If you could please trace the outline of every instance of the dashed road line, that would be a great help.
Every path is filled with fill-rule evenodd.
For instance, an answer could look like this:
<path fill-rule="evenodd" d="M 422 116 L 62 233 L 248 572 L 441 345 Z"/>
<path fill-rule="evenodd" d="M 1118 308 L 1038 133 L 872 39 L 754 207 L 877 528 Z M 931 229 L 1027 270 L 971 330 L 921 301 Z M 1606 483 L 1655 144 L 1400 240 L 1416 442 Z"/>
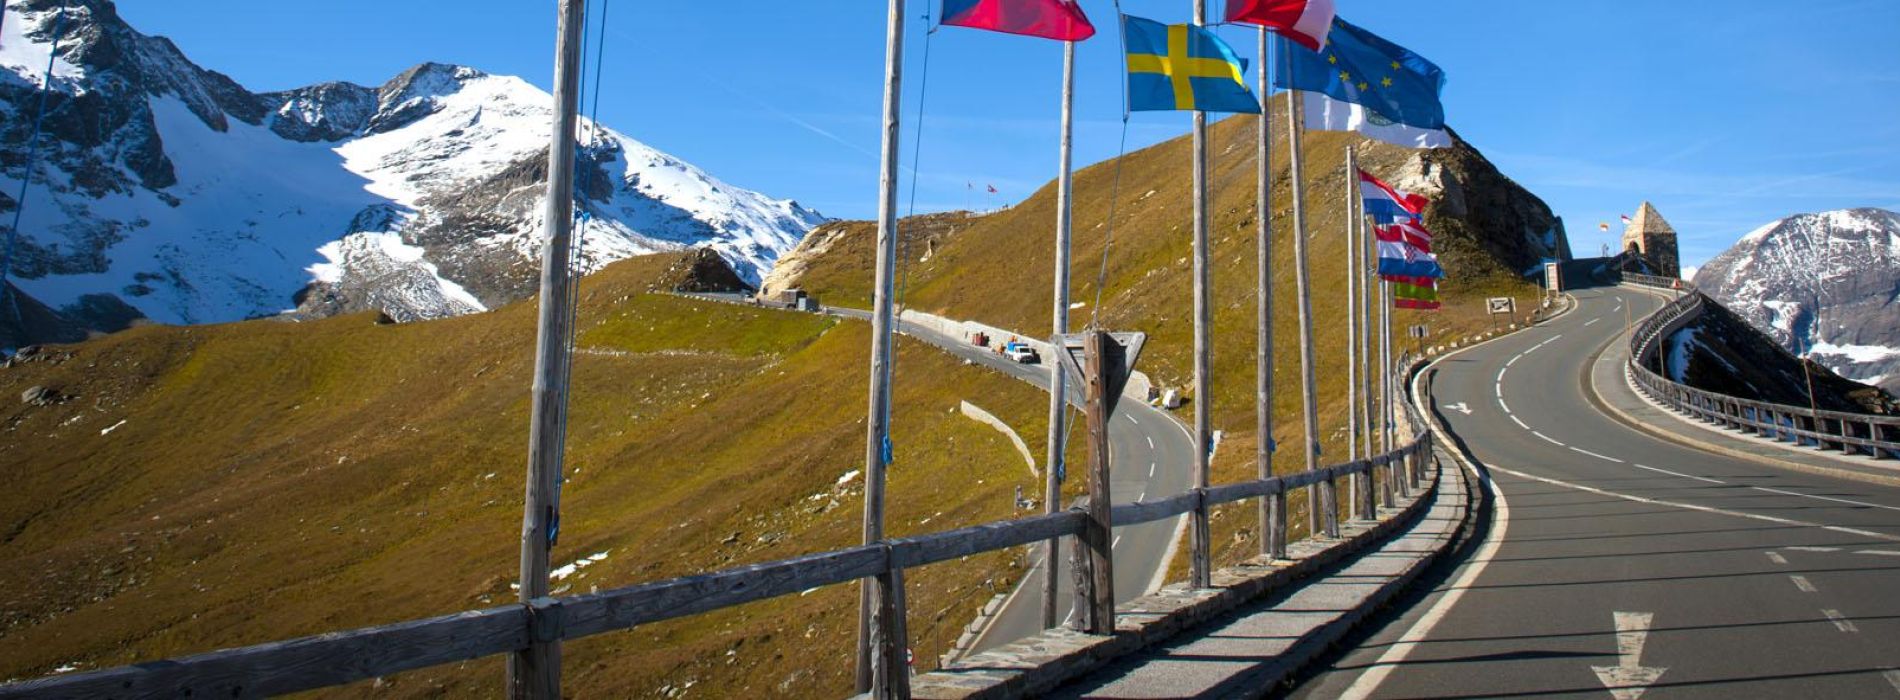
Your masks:
<path fill-rule="evenodd" d="M 1139 425 L 1139 421 L 1131 414 L 1127 416 L 1129 421 L 1134 424 Z"/>
<path fill-rule="evenodd" d="M 1859 631 L 1856 625 L 1852 621 L 1841 614 L 1838 610 L 1830 609 L 1825 609 L 1821 611 L 1841 632 L 1850 633 L 1856 633 Z"/>
<path fill-rule="evenodd" d="M 1790 546 L 1785 549 L 1798 551 L 1811 552 L 1836 552 L 1841 550 L 1837 547 L 1813 546 Z"/>
<path fill-rule="evenodd" d="M 1527 424 L 1513 414 L 1507 413 L 1508 417 L 1520 427 L 1525 430 L 1531 430 Z"/>
<path fill-rule="evenodd" d="M 1883 676 L 1894 688 L 1896 692 L 1900 692 L 1900 669 L 1888 669 L 1883 671 Z"/>
<path fill-rule="evenodd" d="M 1799 575 L 1790 575 L 1789 577 L 1795 586 L 1801 591 L 1805 593 L 1813 593 L 1818 592 L 1816 588 L 1805 576 Z"/>
<path fill-rule="evenodd" d="M 1512 412 L 1508 405 L 1501 396 L 1497 401 L 1501 409 L 1508 415 L 1512 414 Z"/>
<path fill-rule="evenodd" d="M 1750 488 L 1759 491 L 1841 503 L 1863 507 L 1869 507 L 1896 511 L 1900 511 L 1900 507 L 1896 507 L 1847 499 L 1796 492 L 1766 487 L 1755 486 Z"/>
<path fill-rule="evenodd" d="M 1710 478 L 1692 475 L 1640 464 L 1633 464 L 1632 466 L 1642 469 L 1679 477 L 1701 481 L 1709 483 L 1725 485 L 1727 482 Z"/>
<path fill-rule="evenodd" d="M 1785 557 L 1778 552 L 1772 551 L 1768 551 L 1764 553 L 1770 560 L 1772 562 L 1779 565 L 1787 565 L 1789 563 Z"/>
<path fill-rule="evenodd" d="M 1494 383 L 1494 392 L 1498 400 L 1501 401 L 1503 400 L 1502 393 L 1502 386 L 1501 381 Z"/>
<path fill-rule="evenodd" d="M 1570 450 L 1592 457 L 1620 464 L 1627 463 L 1623 460 L 1589 451 L 1573 446 L 1569 446 Z"/>
<path fill-rule="evenodd" d="M 1155 476 L 1158 464 L 1157 462 L 1151 462 L 1150 467 L 1148 471 L 1148 477 L 1152 478 Z"/>
<path fill-rule="evenodd" d="M 1810 522 L 1775 516 L 1731 510 L 1709 506 L 1656 499 L 1621 493 L 1532 474 L 1495 465 L 1489 465 L 1492 470 L 1520 478 L 1634 502 L 1673 507 L 1682 509 L 1787 525 L 1816 528 L 1828 531 L 1859 536 L 1882 541 L 1900 542 L 1900 536 L 1876 531 Z M 1785 549 L 1803 549 L 1825 551 L 1834 551 L 1839 548 L 1807 548 L 1790 546 Z"/>
<path fill-rule="evenodd" d="M 1601 320 L 1601 316 L 1597 318 L 1594 318 L 1582 324 L 1586 327 L 1592 325 L 1597 322 Z"/>
<path fill-rule="evenodd" d="M 1149 449 L 1151 450 L 1155 449 L 1155 445 L 1152 436 L 1145 436 Z"/>
<path fill-rule="evenodd" d="M 1564 443 L 1560 442 L 1549 437 L 1536 430 L 1531 430 L 1532 434 L 1554 445 L 1562 447 L 1567 447 Z"/>
<path fill-rule="evenodd" d="M 1900 557 L 1900 551 L 1882 550 L 1857 550 L 1855 554 L 1861 554 Z"/>

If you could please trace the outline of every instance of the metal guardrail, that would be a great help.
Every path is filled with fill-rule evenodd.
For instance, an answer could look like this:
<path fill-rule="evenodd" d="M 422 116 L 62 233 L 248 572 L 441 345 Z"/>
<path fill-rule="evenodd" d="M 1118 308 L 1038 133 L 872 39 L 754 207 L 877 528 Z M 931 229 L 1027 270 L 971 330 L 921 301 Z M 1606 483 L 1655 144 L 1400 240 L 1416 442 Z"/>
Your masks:
<path fill-rule="evenodd" d="M 277 695 L 346 684 L 390 674 L 521 650 L 532 644 L 568 640 L 721 609 L 804 590 L 890 574 L 959 557 L 1085 533 L 1098 525 L 1079 507 L 1064 512 L 979 525 L 581 595 L 537 599 L 531 603 L 478 610 L 93 671 L 0 685 L 0 699 L 65 697 L 102 698 L 248 697 Z M 1196 489 L 1171 498 L 1112 506 L 1110 520 L 1115 527 L 1156 521 L 1222 504 L 1278 495 L 1318 483 L 1385 469 L 1385 483 L 1418 485 L 1431 448 L 1431 433 L 1406 401 L 1414 438 L 1402 448 L 1364 460 L 1291 475 Z M 1326 499 L 1330 517 L 1337 521 L 1339 499 Z M 1079 582 L 1076 600 L 1087 599 Z"/>
<path fill-rule="evenodd" d="M 1830 411 L 1740 398 L 1687 386 L 1664 376 L 1664 340 L 1700 316 L 1707 298 L 1690 284 L 1674 279 L 1624 272 L 1623 281 L 1644 286 L 1677 290 L 1683 293 L 1637 325 L 1631 339 L 1629 369 L 1637 387 L 1653 399 L 1677 411 L 1728 428 L 1776 441 L 1840 451 L 1846 454 L 1865 454 L 1876 459 L 1900 457 L 1900 417 Z"/>

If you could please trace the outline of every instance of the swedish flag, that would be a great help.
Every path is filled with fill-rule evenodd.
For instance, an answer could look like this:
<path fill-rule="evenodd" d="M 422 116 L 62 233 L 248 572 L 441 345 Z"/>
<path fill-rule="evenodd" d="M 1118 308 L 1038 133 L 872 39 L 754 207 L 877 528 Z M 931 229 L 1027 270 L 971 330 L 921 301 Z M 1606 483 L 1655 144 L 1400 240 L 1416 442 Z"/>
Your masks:
<path fill-rule="evenodd" d="M 1259 113 L 1259 103 L 1243 81 L 1244 64 L 1224 42 L 1204 27 L 1183 24 L 1170 25 L 1125 14 L 1122 18 L 1127 54 L 1129 109 L 1133 111 L 1191 110 L 1221 112 Z"/>

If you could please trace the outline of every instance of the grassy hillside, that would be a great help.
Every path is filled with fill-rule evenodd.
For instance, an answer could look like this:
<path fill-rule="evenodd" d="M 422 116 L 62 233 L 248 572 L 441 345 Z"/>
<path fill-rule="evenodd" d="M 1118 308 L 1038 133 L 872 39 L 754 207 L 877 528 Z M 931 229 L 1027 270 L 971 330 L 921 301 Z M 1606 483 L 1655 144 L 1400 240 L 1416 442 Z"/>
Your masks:
<path fill-rule="evenodd" d="M 1305 142 L 1305 183 L 1324 447 L 1329 462 L 1344 461 L 1346 341 L 1344 206 L 1349 195 L 1343 165 L 1346 145 L 1359 144 L 1361 167 L 1390 180 L 1403 171 L 1437 173 L 1454 182 L 1426 213 L 1451 279 L 1445 286 L 1446 309 L 1439 312 L 1398 311 L 1394 325 L 1429 324 L 1435 342 L 1489 327 L 1483 297 L 1516 296 L 1520 311 L 1534 308 L 1539 291 L 1513 273 L 1535 262 L 1538 252 L 1525 244 L 1526 233 L 1546 231 L 1555 221 L 1543 203 L 1508 180 L 1467 145 L 1421 153 L 1365 141 L 1351 134 L 1311 132 Z M 1078 329 L 1098 312 L 1104 326 L 1150 334 L 1140 367 L 1162 385 L 1188 388 L 1192 385 L 1191 193 L 1189 140 L 1185 136 L 1125 156 L 1099 311 L 1096 304 L 1115 172 L 1113 160 L 1077 172 L 1071 295 L 1085 305 L 1071 312 Z M 904 229 L 912 251 L 903 262 L 910 279 L 906 301 L 910 307 L 1042 335 L 1048 330 L 1055 192 L 1052 183 L 1010 209 L 987 215 L 939 214 Z M 1251 478 L 1254 435 L 1257 139 L 1254 117 L 1235 117 L 1212 125 L 1210 183 L 1213 298 L 1213 426 L 1226 434 L 1215 465 L 1215 483 Z M 1301 412 L 1288 154 L 1284 133 L 1277 129 L 1273 147 L 1276 432 L 1281 451 L 1276 469 L 1299 469 Z M 821 227 L 794 256 L 803 272 L 769 279 L 767 287 L 801 285 L 829 303 L 868 304 L 875 226 L 867 222 L 840 222 Z M 1223 516 L 1215 535 L 1230 562 L 1254 548 L 1250 523 Z M 1284 103 L 1275 104 L 1275 125 L 1285 123 Z M 1191 406 L 1178 415 L 1191 422 Z"/>
<path fill-rule="evenodd" d="M 0 678 L 26 678 L 72 664 L 87 669 L 505 603 L 516 571 L 535 309 L 532 300 L 484 314 L 424 323 L 379 326 L 362 314 L 300 324 L 263 321 L 200 327 L 144 327 L 74 346 L 54 347 L 0 371 L 0 394 L 15 398 L 31 387 L 49 388 L 56 402 L 0 402 L 0 478 L 9 484 L 0 519 Z M 682 267 L 679 255 L 623 261 L 584 282 L 558 567 L 605 554 L 555 584 L 562 592 L 611 587 L 851 545 L 860 537 L 862 452 L 868 326 L 820 317 L 710 303 L 651 293 Z M 566 688 L 579 696 L 659 696 L 669 687 L 709 696 L 839 696 L 849 691 L 856 588 L 839 586 L 569 645 Z M 959 399 L 977 402 L 1031 436 L 1042 434 L 1046 398 L 1022 384 L 909 342 L 900 343 L 889 530 L 902 536 L 1009 517 L 1014 487 L 1038 484 L 1005 438 L 955 413 Z M 1001 553 L 912 571 L 908 591 L 920 662 L 1018 574 L 1012 555 Z M 494 695 L 500 686 L 499 658 L 407 674 L 334 694 Z"/>

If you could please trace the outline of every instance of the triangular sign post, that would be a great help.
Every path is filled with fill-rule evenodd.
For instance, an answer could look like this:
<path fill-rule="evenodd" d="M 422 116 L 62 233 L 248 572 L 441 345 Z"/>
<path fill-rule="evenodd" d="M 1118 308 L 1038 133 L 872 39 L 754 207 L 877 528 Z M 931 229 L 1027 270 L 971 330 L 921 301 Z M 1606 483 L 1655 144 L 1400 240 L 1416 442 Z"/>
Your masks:
<path fill-rule="evenodd" d="M 1112 399 L 1118 399 L 1132 375 L 1134 367 L 1147 335 L 1140 332 L 1110 332 L 1104 347 L 1103 367 L 1106 395 Z M 1059 335 L 1053 344 L 1070 386 L 1081 392 L 1086 401 L 1087 372 L 1086 342 L 1090 332 Z M 1118 402 L 1110 399 L 1107 409 L 1111 416 Z"/>

